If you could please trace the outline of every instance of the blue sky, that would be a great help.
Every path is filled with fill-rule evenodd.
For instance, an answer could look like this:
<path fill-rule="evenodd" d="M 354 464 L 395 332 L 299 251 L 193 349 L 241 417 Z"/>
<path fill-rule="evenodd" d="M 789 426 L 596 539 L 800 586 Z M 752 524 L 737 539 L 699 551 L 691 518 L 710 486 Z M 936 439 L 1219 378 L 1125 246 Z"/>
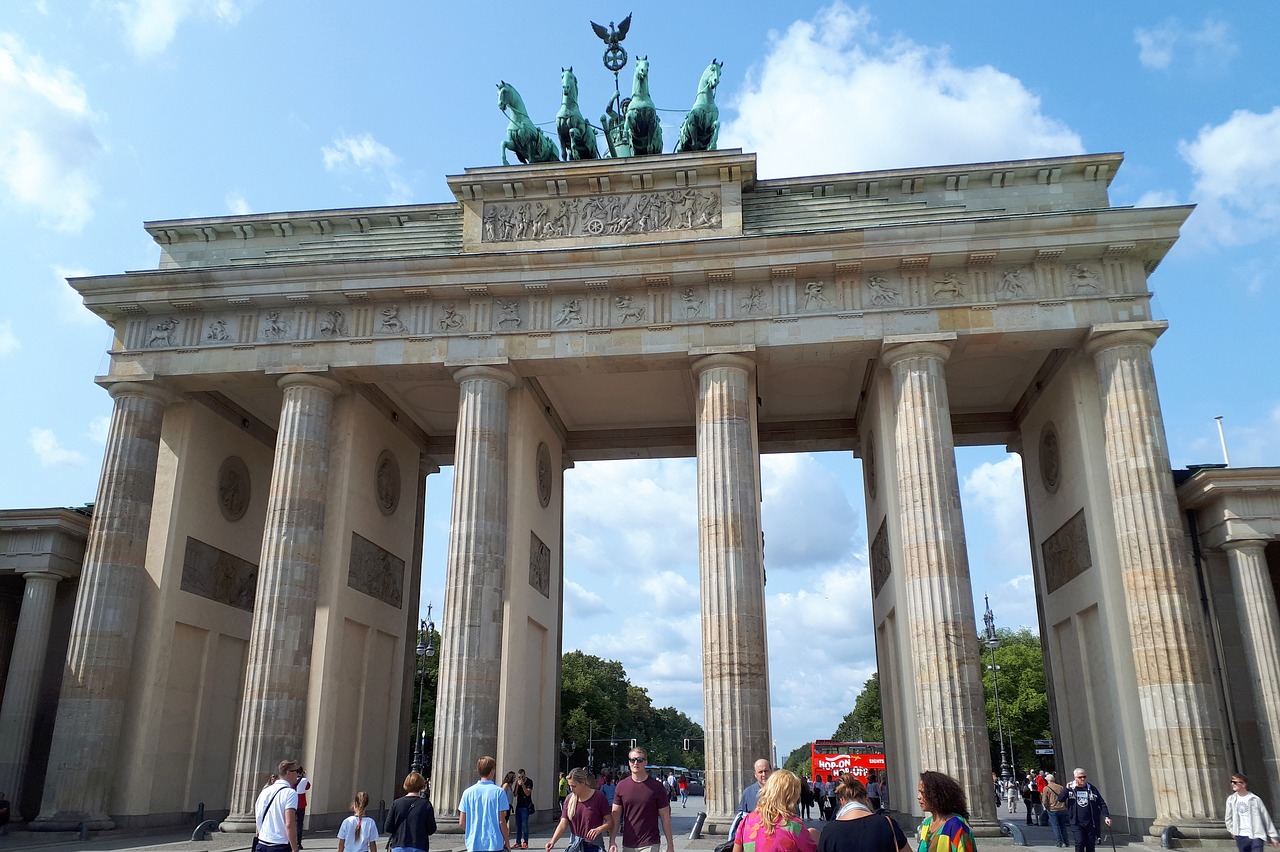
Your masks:
<path fill-rule="evenodd" d="M 1233 465 L 1280 463 L 1280 344 L 1274 327 L 1280 305 L 1280 77 L 1273 64 L 1280 28 L 1274 3 L 1093 2 L 882 3 L 859 6 L 811 2 L 479 4 L 397 0 L 365 4 L 276 0 L 7 0 L 0 9 L 0 370 L 13 394 L 0 425 L 0 507 L 74 505 L 93 500 L 110 404 L 91 377 L 105 371 L 109 331 L 82 307 L 64 277 L 154 267 L 160 251 L 141 227 L 145 219 L 447 201 L 445 175 L 498 162 L 506 121 L 497 110 L 494 84 L 515 83 L 537 121 L 551 121 L 559 105 L 559 67 L 574 65 L 586 114 L 598 116 L 614 87 L 589 24 L 636 14 L 625 48 L 651 58 L 653 94 L 672 138 L 709 59 L 722 59 L 720 146 L 757 152 L 762 177 L 1122 150 L 1127 160 L 1111 187 L 1113 205 L 1199 204 L 1180 241 L 1151 279 L 1157 315 L 1173 324 L 1154 352 L 1174 465 L 1222 460 L 1213 416 L 1223 415 Z M 567 475 L 566 646 L 620 659 L 655 699 L 700 717 L 693 465 L 687 461 L 582 464 Z M 780 753 L 833 729 L 874 667 L 860 464 L 846 454 L 766 457 L 764 506 L 775 735 Z M 975 595 L 991 593 L 1001 625 L 1034 624 L 1018 464 L 997 447 L 959 452 Z M 441 603 L 450 484 L 447 471 L 429 479 L 425 596 Z M 656 643 L 664 652 L 644 660 L 631 649 Z"/>

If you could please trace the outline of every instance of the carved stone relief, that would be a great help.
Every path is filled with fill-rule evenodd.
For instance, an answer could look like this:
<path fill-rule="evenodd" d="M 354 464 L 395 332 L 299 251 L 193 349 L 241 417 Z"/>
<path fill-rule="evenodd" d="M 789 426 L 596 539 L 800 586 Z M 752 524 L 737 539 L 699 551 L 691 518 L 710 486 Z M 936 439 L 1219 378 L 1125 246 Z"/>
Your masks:
<path fill-rule="evenodd" d="M 540 540 L 536 534 L 531 532 L 530 560 L 529 565 L 529 585 L 549 599 L 550 583 L 551 557 L 550 548 Z"/>
<path fill-rule="evenodd" d="M 553 486 L 553 473 L 548 445 L 544 442 L 539 444 L 536 455 L 536 468 L 535 472 L 538 498 L 541 506 L 547 508 L 551 498 Z"/>
<path fill-rule="evenodd" d="M 646 307 L 635 303 L 633 297 L 629 294 L 624 294 L 616 298 L 615 303 L 618 314 L 618 322 L 625 325 L 630 321 L 641 323 L 645 321 Z"/>
<path fill-rule="evenodd" d="M 704 303 L 703 299 L 697 297 L 692 288 L 686 288 L 680 293 L 680 297 L 683 304 L 684 314 L 684 318 L 688 319 L 701 316 Z"/>
<path fill-rule="evenodd" d="M 804 310 L 831 310 L 836 308 L 824 294 L 824 284 L 821 282 L 810 282 L 805 285 L 804 292 L 805 297 Z"/>
<path fill-rule="evenodd" d="M 180 586 L 181 590 L 251 613 L 255 605 L 258 565 L 247 561 L 196 539 L 187 537 Z"/>
<path fill-rule="evenodd" d="M 379 332 L 385 334 L 401 335 L 407 333 L 408 329 L 398 315 L 399 308 L 397 304 L 392 304 L 381 310 L 381 319 L 378 328 Z"/>
<path fill-rule="evenodd" d="M 1085 516 L 1082 509 L 1042 543 L 1042 558 L 1044 567 L 1047 593 L 1053 593 L 1090 568 L 1092 563 Z"/>
<path fill-rule="evenodd" d="M 1042 483 L 1047 492 L 1055 493 L 1059 487 L 1062 471 L 1059 440 L 1054 426 L 1051 421 L 1043 426 L 1040 438 L 1038 459 Z"/>
<path fill-rule="evenodd" d="M 319 324 L 319 333 L 324 337 L 343 337 L 348 336 L 348 332 L 344 312 L 334 309 L 325 312 L 324 317 Z"/>
<path fill-rule="evenodd" d="M 942 279 L 935 279 L 934 297 L 939 298 L 945 296 L 954 301 L 958 301 L 966 298 L 963 289 L 964 284 L 957 272 L 947 272 Z"/>
<path fill-rule="evenodd" d="M 455 303 L 451 302 L 441 304 L 441 315 L 437 320 L 437 326 L 442 331 L 455 331 L 461 329 L 465 321 L 465 315 L 457 311 Z"/>
<path fill-rule="evenodd" d="M 1034 286 L 1034 279 L 1021 267 L 1010 267 L 1004 271 L 997 293 L 1002 298 L 1020 298 L 1026 295 L 1028 290 Z"/>
<path fill-rule="evenodd" d="M 1075 295 L 1101 293 L 1103 289 L 1102 281 L 1098 272 L 1082 264 L 1076 264 L 1071 267 L 1069 275 Z"/>
<path fill-rule="evenodd" d="M 382 514 L 389 516 L 395 512 L 400 498 L 401 488 L 401 479 L 398 461 L 393 453 L 389 450 L 383 450 L 376 462 L 374 471 L 375 499 Z"/>
<path fill-rule="evenodd" d="M 661 192 L 600 196 L 515 203 L 485 203 L 483 217 L 482 242 L 500 242 L 663 232 L 722 227 L 721 199 L 718 191 L 686 188 Z"/>
<path fill-rule="evenodd" d="M 759 313 L 765 313 L 768 308 L 766 301 L 765 292 L 762 288 L 756 287 L 751 287 L 748 291 L 746 295 L 742 297 L 740 304 L 742 310 L 748 314 Z"/>
<path fill-rule="evenodd" d="M 889 543 L 887 537 L 887 518 L 880 526 L 870 548 L 870 568 L 873 591 L 873 598 L 878 595 L 890 577 L 892 568 L 891 564 Z"/>
<path fill-rule="evenodd" d="M 173 335 L 179 324 L 178 320 L 172 317 L 168 317 L 164 320 L 154 324 L 149 328 L 146 345 L 147 348 L 166 348 L 175 346 Z"/>
<path fill-rule="evenodd" d="M 250 474 L 245 462 L 239 456 L 229 456 L 222 462 L 217 477 L 217 501 L 222 515 L 227 521 L 234 522 L 242 518 L 246 512 L 251 496 L 251 487 Z"/>
<path fill-rule="evenodd" d="M 555 326 L 578 326 L 583 325 L 584 319 L 582 316 L 582 300 L 577 298 L 573 298 L 562 303 L 560 311 L 555 321 Z"/>
<path fill-rule="evenodd" d="M 284 319 L 279 311 L 273 310 L 267 312 L 262 327 L 261 336 L 267 340 L 285 340 L 291 335 L 288 321 Z"/>
<path fill-rule="evenodd" d="M 228 330 L 226 320 L 219 318 L 211 320 L 208 324 L 205 340 L 212 342 L 226 342 L 232 340 L 232 336 Z"/>
<path fill-rule="evenodd" d="M 405 562 L 376 544 L 353 532 L 348 577 L 349 587 L 396 608 L 402 607 Z"/>
<path fill-rule="evenodd" d="M 891 287 L 885 278 L 878 276 L 870 276 L 866 282 L 870 291 L 870 304 L 874 307 L 888 307 L 901 305 L 901 295 L 900 291 Z"/>
<path fill-rule="evenodd" d="M 497 324 L 498 328 L 503 329 L 517 329 L 521 326 L 522 322 L 519 312 L 519 304 L 515 301 L 501 301 L 500 299 L 499 304 L 500 315 Z"/>

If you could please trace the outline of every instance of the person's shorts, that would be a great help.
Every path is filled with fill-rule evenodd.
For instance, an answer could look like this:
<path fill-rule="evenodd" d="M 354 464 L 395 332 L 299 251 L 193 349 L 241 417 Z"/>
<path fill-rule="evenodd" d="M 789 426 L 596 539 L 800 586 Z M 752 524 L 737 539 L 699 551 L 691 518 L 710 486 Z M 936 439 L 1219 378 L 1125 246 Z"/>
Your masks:
<path fill-rule="evenodd" d="M 660 843 L 657 843 L 648 845 L 636 847 L 623 846 L 622 848 L 623 852 L 659 852 L 661 845 Z"/>

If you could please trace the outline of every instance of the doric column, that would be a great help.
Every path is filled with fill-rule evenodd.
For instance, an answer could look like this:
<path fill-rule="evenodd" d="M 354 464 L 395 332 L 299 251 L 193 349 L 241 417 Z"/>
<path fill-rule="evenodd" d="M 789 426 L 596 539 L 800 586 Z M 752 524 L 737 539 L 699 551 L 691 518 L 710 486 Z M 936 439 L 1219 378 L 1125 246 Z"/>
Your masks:
<path fill-rule="evenodd" d="M 1262 748 L 1262 762 L 1272 790 L 1280 790 L 1280 697 L 1280 617 L 1265 555 L 1266 540 L 1227 540 L 1223 545 L 1228 557 L 1236 606 L 1243 642 Z"/>
<path fill-rule="evenodd" d="M 39 571 L 24 574 L 25 587 L 0 713 L 0 790 L 5 792 L 15 808 L 21 800 L 24 776 L 34 724 L 40 682 L 45 668 L 47 649 L 57 582 L 64 578 L 56 573 Z"/>
<path fill-rule="evenodd" d="M 254 830 L 253 804 L 266 776 L 284 758 L 302 760 L 313 637 L 319 584 L 334 401 L 342 389 L 338 382 L 324 376 L 304 373 L 286 375 L 277 380 L 283 394 L 260 561 L 243 698 L 238 731 L 230 813 L 221 830 L 244 833 Z"/>
<path fill-rule="evenodd" d="M 890 340 L 885 344 L 881 358 L 892 374 L 895 411 L 895 443 L 905 591 L 921 770 L 939 770 L 957 779 L 964 786 L 975 824 L 994 823 L 995 817 L 990 791 L 990 752 L 976 628 L 944 367 L 953 340 Z"/>
<path fill-rule="evenodd" d="M 446 581 L 432 771 L 432 797 L 438 815 L 455 820 L 462 791 L 474 781 L 476 760 L 485 754 L 496 756 L 497 749 L 505 580 L 507 571 L 509 391 L 518 385 L 518 377 L 504 368 L 473 366 L 460 369 L 453 375 L 461 390 L 456 437 L 453 503 Z"/>
<path fill-rule="evenodd" d="M 1222 737 L 1211 708 L 1215 706 L 1205 633 L 1174 489 L 1150 351 L 1163 324 L 1137 323 L 1096 326 L 1086 347 L 1094 358 L 1100 384 L 1106 461 L 1126 611 L 1155 798 L 1156 820 L 1150 831 L 1156 835 L 1171 823 L 1190 836 L 1222 836 L 1221 793 L 1227 781 Z"/>
<path fill-rule="evenodd" d="M 110 385 L 114 406 L 72 624 L 49 762 L 50 769 L 39 818 L 28 825 L 35 830 L 70 830 L 83 822 L 91 831 L 114 827 L 105 810 L 118 748 L 129 681 L 154 489 L 163 416 L 169 397 L 160 388 L 141 383 L 124 382 Z"/>
<path fill-rule="evenodd" d="M 751 379 L 756 365 L 748 356 L 720 353 L 695 360 L 692 370 L 699 383 L 697 407 L 697 488 L 704 709 L 707 771 L 706 806 L 712 822 L 731 819 L 755 760 L 770 757 L 770 704 L 764 595 L 764 572 L 760 509 L 759 462 L 756 438 L 756 400 Z"/>

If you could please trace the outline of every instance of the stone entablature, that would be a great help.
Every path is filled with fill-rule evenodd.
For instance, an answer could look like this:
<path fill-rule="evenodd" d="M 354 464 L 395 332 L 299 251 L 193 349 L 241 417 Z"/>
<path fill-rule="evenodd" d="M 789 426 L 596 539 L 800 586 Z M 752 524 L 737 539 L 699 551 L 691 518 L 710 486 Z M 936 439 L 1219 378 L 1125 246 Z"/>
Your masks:
<path fill-rule="evenodd" d="M 1201 542 L 1205 548 L 1219 548 L 1229 541 L 1252 540 L 1280 540 L 1280 467 L 1261 468 L 1202 468 L 1180 483 L 1177 490 L 1178 501 L 1182 509 L 1195 509 Z"/>

